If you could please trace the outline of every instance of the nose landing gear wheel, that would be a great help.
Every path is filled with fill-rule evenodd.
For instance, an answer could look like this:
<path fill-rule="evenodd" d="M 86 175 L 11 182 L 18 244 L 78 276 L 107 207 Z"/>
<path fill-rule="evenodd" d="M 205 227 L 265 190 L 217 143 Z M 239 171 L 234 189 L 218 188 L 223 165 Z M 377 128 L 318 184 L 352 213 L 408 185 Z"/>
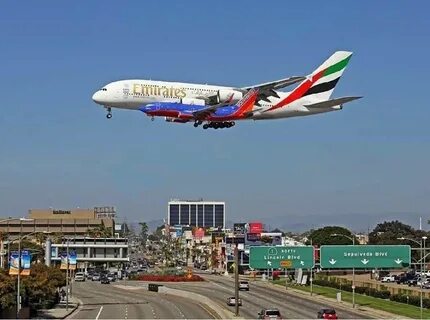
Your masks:
<path fill-rule="evenodd" d="M 112 118 L 112 112 L 111 107 L 109 107 L 105 106 L 105 107 L 108 112 L 109 113 L 105 116 L 109 119 Z"/>
<path fill-rule="evenodd" d="M 108 119 L 112 118 L 112 114 L 110 113 L 109 112 L 106 116 L 107 120 Z"/>

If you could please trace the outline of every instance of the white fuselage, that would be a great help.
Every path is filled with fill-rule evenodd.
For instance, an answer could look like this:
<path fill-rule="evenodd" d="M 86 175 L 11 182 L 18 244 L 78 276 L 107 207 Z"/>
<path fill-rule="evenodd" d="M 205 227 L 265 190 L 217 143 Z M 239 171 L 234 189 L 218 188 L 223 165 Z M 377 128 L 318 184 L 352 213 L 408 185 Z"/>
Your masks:
<path fill-rule="evenodd" d="M 173 82 L 134 79 L 132 80 L 123 80 L 112 82 L 95 92 L 92 98 L 95 102 L 106 107 L 137 110 L 138 108 L 151 103 L 160 102 L 179 102 L 184 99 L 198 99 L 203 96 L 217 95 L 221 91 L 229 91 L 233 92 L 240 89 L 233 87 Z M 258 101 L 259 106 L 254 105 L 254 116 L 248 119 L 260 120 L 261 119 L 276 119 L 297 116 L 302 116 L 338 110 L 341 108 L 309 109 L 303 105 L 314 103 L 317 99 L 316 95 L 301 98 L 283 107 L 271 111 L 265 112 L 282 99 L 288 96 L 291 92 L 282 92 L 276 91 L 280 98 L 269 97 L 270 102 L 264 101 Z"/>

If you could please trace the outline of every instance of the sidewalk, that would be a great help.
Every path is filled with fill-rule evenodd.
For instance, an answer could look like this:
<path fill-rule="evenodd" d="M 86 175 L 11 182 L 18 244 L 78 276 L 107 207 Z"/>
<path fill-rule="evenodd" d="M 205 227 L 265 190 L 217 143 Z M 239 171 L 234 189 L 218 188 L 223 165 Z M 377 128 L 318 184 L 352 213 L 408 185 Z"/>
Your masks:
<path fill-rule="evenodd" d="M 38 314 L 36 318 L 37 319 L 64 319 L 75 311 L 78 307 L 80 303 L 79 299 L 78 299 L 74 297 L 69 297 L 68 310 L 66 310 L 66 301 L 62 301 L 56 305 L 51 309 L 44 309 L 38 310 Z"/>

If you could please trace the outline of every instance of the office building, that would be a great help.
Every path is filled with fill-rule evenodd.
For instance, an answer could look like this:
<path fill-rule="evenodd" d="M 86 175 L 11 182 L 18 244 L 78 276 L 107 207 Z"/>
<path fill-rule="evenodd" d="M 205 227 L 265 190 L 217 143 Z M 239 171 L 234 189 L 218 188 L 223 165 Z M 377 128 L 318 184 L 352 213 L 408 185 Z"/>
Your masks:
<path fill-rule="evenodd" d="M 181 225 L 195 227 L 203 227 L 207 228 L 212 227 L 225 229 L 225 202 L 208 201 L 200 200 L 173 200 L 168 202 L 168 224 L 172 226 Z"/>

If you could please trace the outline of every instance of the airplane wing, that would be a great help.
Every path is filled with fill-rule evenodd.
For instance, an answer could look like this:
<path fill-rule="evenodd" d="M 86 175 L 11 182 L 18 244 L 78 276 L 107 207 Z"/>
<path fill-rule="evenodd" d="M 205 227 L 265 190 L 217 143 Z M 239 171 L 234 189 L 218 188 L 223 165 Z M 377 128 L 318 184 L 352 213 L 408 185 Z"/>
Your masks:
<path fill-rule="evenodd" d="M 225 103 L 221 103 L 217 104 L 208 106 L 199 110 L 195 111 L 192 113 L 195 119 L 201 120 L 207 118 L 210 114 L 214 113 L 217 109 L 228 105 L 231 103 L 229 102 L 223 102 Z"/>
<path fill-rule="evenodd" d="M 330 108 L 336 106 L 341 105 L 348 102 L 362 98 L 363 97 L 340 97 L 342 98 L 338 98 L 321 102 L 316 103 L 312 104 L 304 105 L 305 107 L 314 108 Z"/>
<path fill-rule="evenodd" d="M 279 97 L 275 90 L 283 88 L 304 80 L 306 79 L 306 77 L 300 76 L 295 76 L 270 82 L 269 82 L 241 88 L 244 90 L 249 90 L 254 88 L 259 90 L 259 95 L 256 101 L 261 100 L 269 102 L 268 97 L 273 96 L 279 99 Z"/>

